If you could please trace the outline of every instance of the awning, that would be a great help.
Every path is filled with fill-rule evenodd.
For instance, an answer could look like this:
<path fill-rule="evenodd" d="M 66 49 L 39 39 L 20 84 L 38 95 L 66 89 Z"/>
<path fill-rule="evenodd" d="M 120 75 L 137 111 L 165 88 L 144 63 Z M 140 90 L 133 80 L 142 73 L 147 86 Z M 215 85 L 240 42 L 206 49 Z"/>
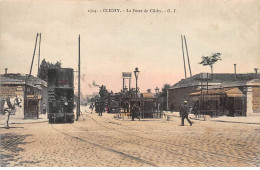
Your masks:
<path fill-rule="evenodd" d="M 142 96 L 143 94 L 143 98 L 154 98 L 155 96 L 155 94 L 151 93 L 143 93 Z"/>
<path fill-rule="evenodd" d="M 242 92 L 239 88 L 235 87 L 236 88 L 228 88 L 214 89 L 206 91 L 202 91 L 201 93 L 201 91 L 194 93 L 190 93 L 189 96 L 193 96 L 193 97 L 197 96 L 204 95 L 204 97 L 211 96 L 216 96 L 214 97 L 221 95 L 227 95 L 229 97 L 243 97 L 243 93 Z"/>
<path fill-rule="evenodd" d="M 241 90 L 240 90 L 236 87 L 237 88 L 233 88 L 231 89 L 226 91 L 227 96 L 230 97 L 243 97 L 243 94 Z"/>

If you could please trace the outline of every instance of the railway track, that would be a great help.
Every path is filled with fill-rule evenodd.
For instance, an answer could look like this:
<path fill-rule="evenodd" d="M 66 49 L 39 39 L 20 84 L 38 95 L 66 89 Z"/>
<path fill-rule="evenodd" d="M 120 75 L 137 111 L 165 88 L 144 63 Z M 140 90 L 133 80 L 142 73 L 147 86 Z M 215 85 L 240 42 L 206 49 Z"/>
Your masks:
<path fill-rule="evenodd" d="M 89 140 L 84 139 L 80 137 L 66 133 L 53 127 L 53 124 L 51 124 L 52 129 L 53 129 L 58 132 L 64 135 L 79 141 L 89 144 L 102 149 L 108 151 L 115 153 L 120 155 L 131 159 L 132 160 L 138 161 L 139 162 L 153 167 L 157 167 L 158 166 L 150 162 L 140 158 L 130 155 L 120 151 L 117 151 L 117 150 L 102 146 L 103 145 L 97 144 Z M 77 129 L 79 129 L 72 125 L 71 126 Z"/>
<path fill-rule="evenodd" d="M 247 163 L 248 159 L 246 159 L 239 157 L 236 156 L 223 154 L 219 153 L 211 152 L 200 149 L 190 147 L 186 145 L 175 144 L 173 145 L 179 148 L 179 149 L 174 150 L 176 151 L 186 149 L 192 150 L 197 152 L 201 152 L 204 154 L 208 154 L 211 156 L 216 156 L 223 159 L 223 157 L 226 159 L 236 159 Z M 103 127 L 110 130 L 125 134 L 131 136 L 139 138 L 150 141 L 159 143 L 163 145 L 172 146 L 173 144 L 174 143 L 163 142 L 153 139 L 142 136 L 141 136 L 127 132 L 120 130 L 117 129 L 119 128 L 112 128 L 100 123 L 92 117 L 88 115 L 85 116 L 88 117 L 94 121 L 94 122 Z M 111 121 L 109 122 L 114 122 L 116 123 L 112 123 L 121 127 L 124 127 L 128 129 L 132 129 L 134 128 L 124 125 L 123 125 L 119 123 L 114 121 L 114 120 L 102 117 L 102 119 L 105 119 Z M 150 134 L 146 132 L 135 128 L 135 130 L 149 135 Z M 197 156 L 193 154 L 195 152 L 191 152 L 188 154 L 192 155 Z M 185 156 L 189 156 L 187 155 L 182 155 Z M 202 161 L 203 163 L 203 160 L 199 160 Z M 173 152 L 172 152 L 170 153 L 175 153 Z M 106 121 L 105 123 L 107 123 Z"/>

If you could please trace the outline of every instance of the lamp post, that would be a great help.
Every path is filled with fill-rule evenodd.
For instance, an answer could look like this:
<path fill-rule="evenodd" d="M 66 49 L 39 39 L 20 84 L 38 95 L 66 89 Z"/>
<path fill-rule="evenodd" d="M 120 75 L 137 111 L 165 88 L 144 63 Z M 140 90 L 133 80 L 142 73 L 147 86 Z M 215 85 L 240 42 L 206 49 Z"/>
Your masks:
<path fill-rule="evenodd" d="M 255 72 L 255 75 L 257 75 L 258 68 L 254 68 Z"/>
<path fill-rule="evenodd" d="M 137 87 L 137 83 L 140 70 L 139 72 L 138 67 L 136 67 L 134 72 L 136 80 L 136 99 L 137 97 L 137 89 L 138 91 Z"/>
<path fill-rule="evenodd" d="M 140 70 L 139 72 L 138 67 L 136 67 L 134 72 L 136 80 L 136 98 L 135 96 L 136 99 L 135 100 L 136 104 L 134 105 L 132 117 L 132 121 L 134 121 L 135 113 L 136 115 L 138 111 L 137 108 L 137 104 L 136 106 L 137 102 L 137 92 L 138 90 L 137 85 L 138 77 Z M 139 122 L 140 120 L 140 112 L 139 114 Z"/>
<path fill-rule="evenodd" d="M 158 85 L 155 89 L 155 90 L 157 97 L 159 94 L 159 90 Z"/>
<path fill-rule="evenodd" d="M 128 88 L 126 87 L 128 86 L 125 86 L 123 92 L 124 93 L 126 93 Z"/>

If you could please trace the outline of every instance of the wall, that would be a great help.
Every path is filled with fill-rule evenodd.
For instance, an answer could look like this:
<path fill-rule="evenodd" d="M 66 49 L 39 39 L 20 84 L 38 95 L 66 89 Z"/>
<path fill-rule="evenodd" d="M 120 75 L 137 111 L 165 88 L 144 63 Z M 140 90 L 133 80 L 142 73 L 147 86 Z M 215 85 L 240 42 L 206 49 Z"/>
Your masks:
<path fill-rule="evenodd" d="M 253 113 L 260 113 L 260 87 L 253 87 L 252 90 L 252 101 Z"/>
<path fill-rule="evenodd" d="M 173 89 L 169 89 L 168 92 L 168 96 L 167 100 L 168 108 L 169 109 L 172 103 L 174 106 L 174 111 L 179 111 L 179 108 L 182 103 L 186 100 L 189 103 L 187 104 L 192 104 L 192 98 L 187 94 L 193 93 L 198 91 L 197 88 L 197 86 L 193 86 L 189 87 L 186 87 Z"/>

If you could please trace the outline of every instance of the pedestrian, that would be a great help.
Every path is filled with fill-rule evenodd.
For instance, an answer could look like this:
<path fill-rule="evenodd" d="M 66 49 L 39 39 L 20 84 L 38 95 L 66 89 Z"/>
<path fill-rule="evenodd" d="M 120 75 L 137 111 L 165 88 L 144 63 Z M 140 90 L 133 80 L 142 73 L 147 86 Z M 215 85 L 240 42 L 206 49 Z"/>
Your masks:
<path fill-rule="evenodd" d="M 97 109 L 100 117 L 101 115 L 102 117 L 102 113 L 106 111 L 105 108 L 106 110 L 106 106 L 104 101 L 99 101 L 97 107 L 99 108 Z"/>
<path fill-rule="evenodd" d="M 118 118 L 121 118 L 121 108 L 119 108 L 118 111 Z"/>
<path fill-rule="evenodd" d="M 43 114 L 46 114 L 46 105 L 47 104 L 43 103 Z"/>
<path fill-rule="evenodd" d="M 89 107 L 91 111 L 92 114 L 93 112 L 94 106 L 93 102 Z"/>
<path fill-rule="evenodd" d="M 184 101 L 183 105 L 180 107 L 181 122 L 181 126 L 184 126 L 184 119 L 188 119 L 187 120 L 189 123 L 191 127 L 192 125 L 192 123 L 188 117 L 189 113 L 191 109 L 188 105 L 187 101 Z"/>
<path fill-rule="evenodd" d="M 195 118 L 198 118 L 198 110 L 196 106 L 195 105 L 192 109 L 192 111 L 195 116 Z"/>
<path fill-rule="evenodd" d="M 136 107 L 135 103 L 133 107 L 132 105 L 132 109 L 130 111 L 130 116 L 132 117 L 132 121 L 134 121 L 135 113 Z"/>
<path fill-rule="evenodd" d="M 134 121 L 134 119 L 136 116 L 139 120 L 140 122 L 140 113 L 139 115 L 140 111 L 139 113 L 139 108 L 135 103 L 132 109 L 131 115 L 132 117 L 132 121 Z"/>

